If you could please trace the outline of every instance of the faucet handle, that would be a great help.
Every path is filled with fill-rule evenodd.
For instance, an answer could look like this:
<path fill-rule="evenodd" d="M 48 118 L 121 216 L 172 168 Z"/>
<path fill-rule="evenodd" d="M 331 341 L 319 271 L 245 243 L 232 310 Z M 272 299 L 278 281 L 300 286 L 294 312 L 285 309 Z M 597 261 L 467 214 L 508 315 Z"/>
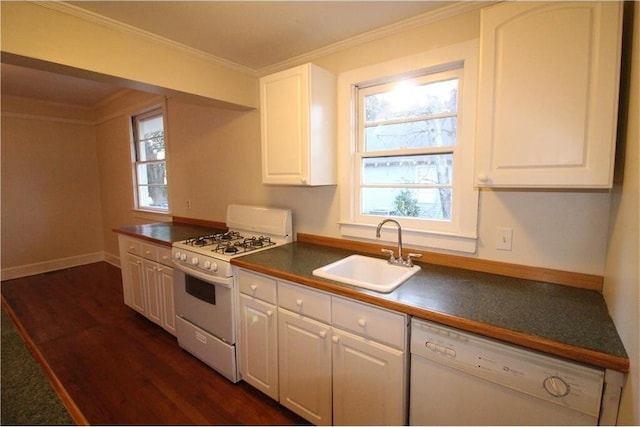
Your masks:
<path fill-rule="evenodd" d="M 389 255 L 389 262 L 391 262 L 391 263 L 395 261 L 394 255 L 392 250 L 386 249 L 381 249 L 381 252 Z"/>
<path fill-rule="evenodd" d="M 413 266 L 412 258 L 418 258 L 422 257 L 422 254 L 409 253 L 407 257 L 407 261 L 406 262 L 409 267 Z"/>

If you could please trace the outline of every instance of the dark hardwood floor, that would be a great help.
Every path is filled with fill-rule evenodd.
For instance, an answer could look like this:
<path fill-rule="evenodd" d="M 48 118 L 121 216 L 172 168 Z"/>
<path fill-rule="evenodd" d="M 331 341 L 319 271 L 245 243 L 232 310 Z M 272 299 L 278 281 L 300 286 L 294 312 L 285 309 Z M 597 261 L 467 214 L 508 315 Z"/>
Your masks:
<path fill-rule="evenodd" d="M 226 424 L 247 425 L 276 425 L 307 424 L 304 420 L 243 382 L 233 384 L 180 348 L 173 336 L 124 305 L 120 269 L 102 262 L 3 282 L 1 288 L 3 303 L 27 338 L 27 344 L 35 348 L 36 358 L 41 357 L 59 393 L 77 423 L 99 424 L 206 425 Z"/>

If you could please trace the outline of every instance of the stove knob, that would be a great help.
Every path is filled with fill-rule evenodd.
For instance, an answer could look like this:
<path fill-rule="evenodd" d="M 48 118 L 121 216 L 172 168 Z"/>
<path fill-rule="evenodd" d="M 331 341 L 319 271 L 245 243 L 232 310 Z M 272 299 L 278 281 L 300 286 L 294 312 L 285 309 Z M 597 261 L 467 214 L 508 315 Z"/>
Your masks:
<path fill-rule="evenodd" d="M 174 252 L 174 258 L 179 260 L 181 256 L 181 253 L 179 251 L 175 251 L 177 252 Z"/>
<path fill-rule="evenodd" d="M 210 270 L 214 272 L 216 272 L 218 270 L 218 266 L 216 262 L 213 262 L 211 265 Z"/>
<path fill-rule="evenodd" d="M 200 260 L 196 257 L 193 257 L 191 260 L 191 264 L 195 266 L 198 265 L 199 261 Z"/>
<path fill-rule="evenodd" d="M 204 268 L 208 270 L 209 269 L 211 268 L 211 262 L 208 260 L 206 260 L 203 265 Z"/>
<path fill-rule="evenodd" d="M 186 262 L 187 259 L 187 255 L 183 253 L 180 254 L 180 259 L 182 262 Z"/>

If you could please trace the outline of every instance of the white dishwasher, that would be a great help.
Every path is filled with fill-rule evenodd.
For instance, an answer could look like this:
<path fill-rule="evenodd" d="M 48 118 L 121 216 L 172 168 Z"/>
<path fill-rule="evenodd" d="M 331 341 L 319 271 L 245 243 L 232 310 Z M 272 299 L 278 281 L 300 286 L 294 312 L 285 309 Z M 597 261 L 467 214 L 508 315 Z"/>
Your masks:
<path fill-rule="evenodd" d="M 411 336 L 410 425 L 597 425 L 598 421 L 605 374 L 603 370 L 549 356 L 434 323 L 413 318 Z"/>

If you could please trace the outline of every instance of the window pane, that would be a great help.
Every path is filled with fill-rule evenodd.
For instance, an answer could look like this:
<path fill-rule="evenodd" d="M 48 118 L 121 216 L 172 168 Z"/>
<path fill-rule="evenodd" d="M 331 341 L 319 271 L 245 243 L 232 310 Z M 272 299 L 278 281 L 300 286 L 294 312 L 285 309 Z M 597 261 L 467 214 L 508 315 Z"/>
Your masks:
<path fill-rule="evenodd" d="M 407 81 L 399 82 L 393 90 L 368 96 L 365 97 L 365 115 L 367 123 L 389 120 L 405 119 L 431 115 L 457 112 L 457 106 L 458 78 L 420 85 L 412 85 Z"/>
<path fill-rule="evenodd" d="M 361 213 L 370 215 L 383 216 L 412 217 L 434 220 L 451 220 L 451 210 L 452 188 L 413 189 L 393 188 L 362 188 L 361 195 Z"/>
<path fill-rule="evenodd" d="M 138 188 L 138 206 L 142 208 L 168 209 L 168 205 L 167 190 L 166 186 L 150 186 L 140 185 Z"/>
<path fill-rule="evenodd" d="M 138 122 L 138 128 L 139 136 L 141 139 L 150 137 L 148 135 L 161 134 L 164 132 L 163 123 L 163 118 L 161 114 L 156 116 L 140 119 Z"/>
<path fill-rule="evenodd" d="M 147 163 L 137 164 L 138 185 L 166 185 L 166 162 L 154 162 L 152 163 Z"/>
<path fill-rule="evenodd" d="M 401 156 L 366 158 L 362 159 L 362 185 L 381 184 L 425 184 L 423 185 L 443 184 L 447 185 L 452 183 L 453 165 L 453 157 L 451 153 L 447 154 L 406 156 Z"/>
<path fill-rule="evenodd" d="M 365 151 L 370 152 L 386 150 L 393 150 L 434 147 L 447 146 L 452 146 L 456 144 L 457 124 L 457 117 L 448 117 L 444 118 L 374 126 L 365 128 Z"/>
<path fill-rule="evenodd" d="M 162 115 L 138 120 L 138 140 L 137 149 L 138 161 L 157 160 L 161 160 L 165 158 L 164 132 Z"/>
<path fill-rule="evenodd" d="M 159 209 L 167 209 L 168 205 L 166 171 L 166 162 L 154 162 L 154 163 L 137 164 L 138 186 L 138 201 L 139 207 L 143 207 Z"/>
<path fill-rule="evenodd" d="M 138 145 L 139 149 L 138 158 L 139 161 L 157 160 L 164 160 L 165 156 L 164 139 L 161 135 L 150 139 L 141 140 Z"/>

